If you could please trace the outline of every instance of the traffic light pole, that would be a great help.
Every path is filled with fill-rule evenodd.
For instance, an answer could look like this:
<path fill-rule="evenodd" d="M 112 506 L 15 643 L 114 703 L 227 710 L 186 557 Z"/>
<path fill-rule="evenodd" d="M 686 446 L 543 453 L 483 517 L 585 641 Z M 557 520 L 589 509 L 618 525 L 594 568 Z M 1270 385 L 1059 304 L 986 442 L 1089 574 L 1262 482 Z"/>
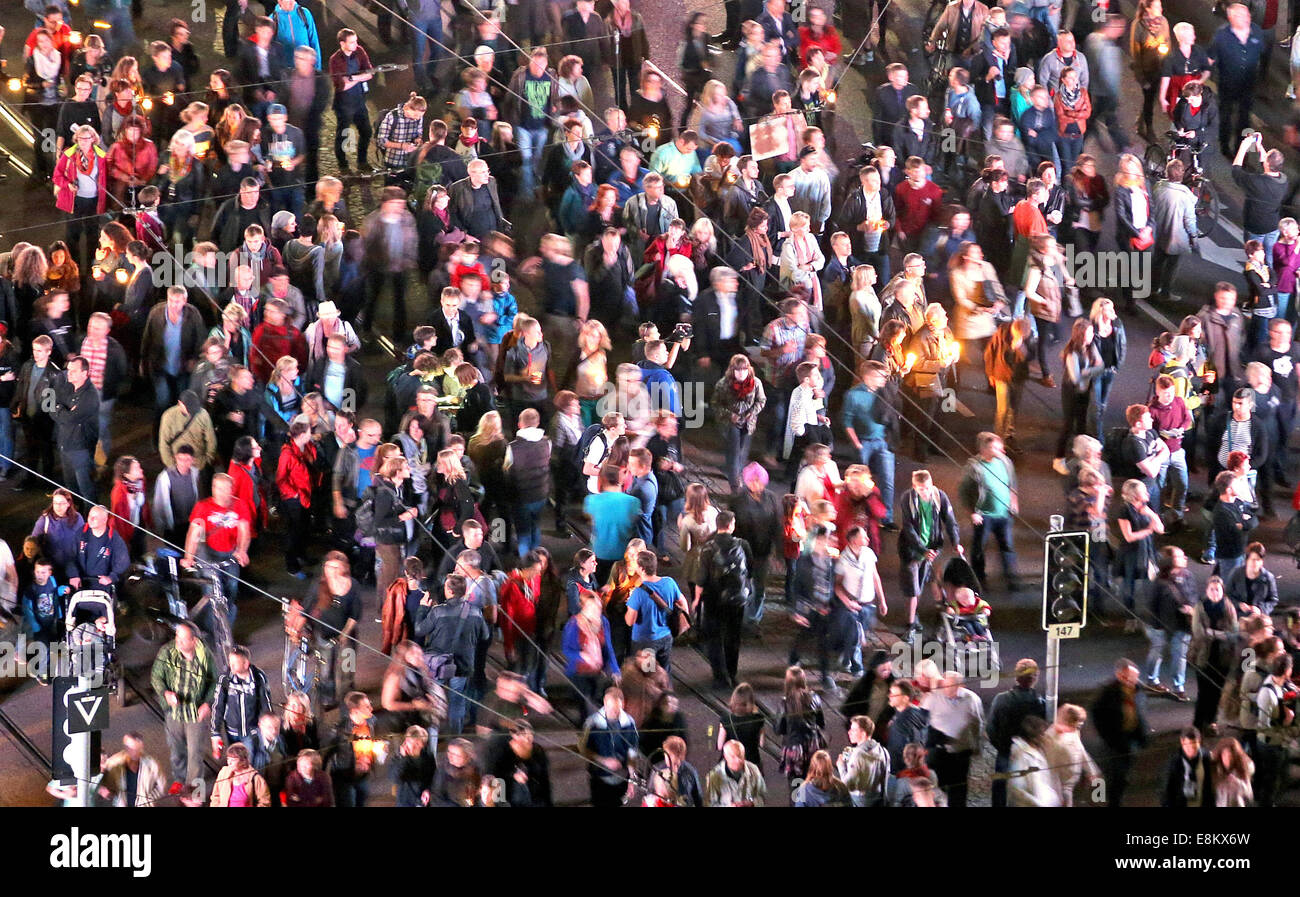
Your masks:
<path fill-rule="evenodd" d="M 87 731 L 70 734 L 70 744 L 65 756 L 70 762 L 76 780 L 76 796 L 72 803 L 78 807 L 92 807 L 93 787 L 91 772 L 92 766 L 92 733 Z M 90 676 L 80 675 L 77 680 L 77 693 L 89 692 L 93 686 Z"/>
<path fill-rule="evenodd" d="M 1046 654 L 1046 679 L 1045 683 L 1046 693 L 1047 719 L 1050 724 L 1055 720 L 1058 701 L 1058 694 L 1060 659 L 1060 640 L 1055 633 L 1049 631 L 1047 635 Z"/>

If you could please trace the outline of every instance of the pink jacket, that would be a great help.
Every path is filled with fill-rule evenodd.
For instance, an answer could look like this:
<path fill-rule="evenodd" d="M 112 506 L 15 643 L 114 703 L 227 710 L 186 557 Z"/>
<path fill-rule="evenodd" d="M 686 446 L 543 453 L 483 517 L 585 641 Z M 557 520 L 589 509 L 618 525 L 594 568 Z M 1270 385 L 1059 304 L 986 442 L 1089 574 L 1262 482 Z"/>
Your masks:
<path fill-rule="evenodd" d="M 71 214 L 74 210 L 77 187 L 77 163 L 74 156 L 80 151 L 75 145 L 65 150 L 59 157 L 54 170 L 53 181 L 56 191 L 56 207 L 61 211 Z M 98 187 L 97 208 L 96 214 L 105 214 L 107 202 L 107 191 L 106 187 L 108 163 L 105 152 L 97 144 L 93 150 L 98 160 L 96 168 L 96 178 Z"/>

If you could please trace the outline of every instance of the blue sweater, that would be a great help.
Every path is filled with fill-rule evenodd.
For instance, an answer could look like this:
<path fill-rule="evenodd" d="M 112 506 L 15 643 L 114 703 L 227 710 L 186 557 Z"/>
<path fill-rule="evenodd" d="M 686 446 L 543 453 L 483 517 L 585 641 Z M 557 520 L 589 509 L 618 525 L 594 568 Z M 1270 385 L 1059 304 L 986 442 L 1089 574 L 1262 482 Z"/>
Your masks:
<path fill-rule="evenodd" d="M 297 3 L 288 13 L 276 6 L 271 16 L 276 28 L 273 46 L 278 49 L 281 55 L 281 68 L 293 68 L 294 50 L 299 46 L 308 46 L 316 52 L 315 69 L 321 71 L 321 49 L 315 23 L 311 13 Z"/>
<path fill-rule="evenodd" d="M 78 540 L 86 522 L 75 510 L 70 518 L 59 519 L 43 514 L 37 521 L 32 531 L 31 535 L 42 543 L 42 554 L 53 562 L 55 575 L 65 579 L 70 575 L 74 575 L 77 561 Z"/>
<path fill-rule="evenodd" d="M 616 560 L 622 557 L 629 540 L 635 537 L 641 509 L 640 501 L 633 496 L 620 492 L 604 492 L 585 496 L 583 510 L 592 518 L 592 529 L 591 546 L 599 560 Z"/>
<path fill-rule="evenodd" d="M 842 414 L 842 426 L 846 429 L 852 429 L 860 440 L 883 439 L 886 433 L 885 427 L 877 420 L 877 410 L 878 396 L 862 384 L 857 384 L 844 395 Z"/>

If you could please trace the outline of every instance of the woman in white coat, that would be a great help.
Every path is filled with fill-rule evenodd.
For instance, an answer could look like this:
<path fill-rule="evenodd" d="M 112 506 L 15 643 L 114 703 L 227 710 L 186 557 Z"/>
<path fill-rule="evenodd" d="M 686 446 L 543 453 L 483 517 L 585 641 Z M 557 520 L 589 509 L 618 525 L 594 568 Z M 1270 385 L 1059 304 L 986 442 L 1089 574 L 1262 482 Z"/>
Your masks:
<path fill-rule="evenodd" d="M 1013 738 L 1008 783 L 1008 806 L 1059 807 L 1065 805 L 1060 788 L 1060 783 L 1045 754 L 1045 735 L 1047 722 L 1037 717 L 1027 717 L 1023 723 L 1021 736 Z"/>

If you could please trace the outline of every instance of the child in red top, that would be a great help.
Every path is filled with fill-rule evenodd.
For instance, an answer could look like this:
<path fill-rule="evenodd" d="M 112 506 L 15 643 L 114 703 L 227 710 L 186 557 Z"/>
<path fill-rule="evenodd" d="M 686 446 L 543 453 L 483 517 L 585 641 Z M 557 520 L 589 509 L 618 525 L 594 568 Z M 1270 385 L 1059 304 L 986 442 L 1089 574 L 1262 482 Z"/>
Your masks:
<path fill-rule="evenodd" d="M 467 240 L 462 242 L 450 266 L 450 285 L 460 290 L 461 285 L 460 280 L 463 275 L 470 272 L 478 274 L 481 279 L 480 283 L 487 283 L 487 273 L 482 264 L 477 261 L 481 246 L 477 241 Z"/>

